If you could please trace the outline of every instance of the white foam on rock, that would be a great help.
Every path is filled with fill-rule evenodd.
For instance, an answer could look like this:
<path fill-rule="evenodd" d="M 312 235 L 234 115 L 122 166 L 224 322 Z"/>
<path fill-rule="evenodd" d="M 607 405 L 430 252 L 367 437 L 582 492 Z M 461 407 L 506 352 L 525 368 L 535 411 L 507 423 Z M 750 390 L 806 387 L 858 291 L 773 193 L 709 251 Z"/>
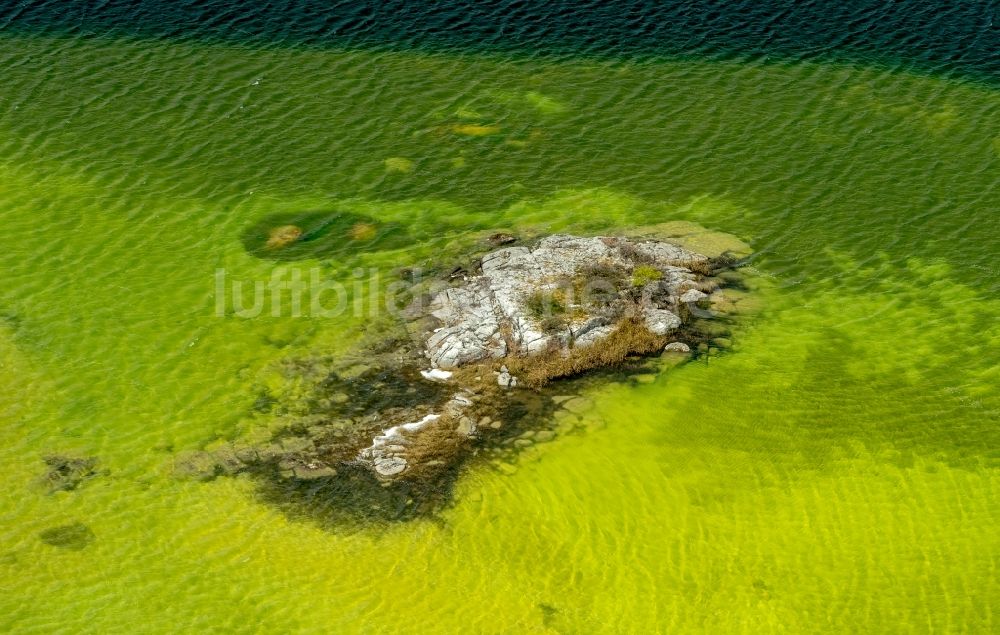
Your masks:
<path fill-rule="evenodd" d="M 403 440 L 402 431 L 411 432 L 419 430 L 427 425 L 427 424 L 440 418 L 439 414 L 429 414 L 419 421 L 397 425 L 384 430 L 381 435 L 376 436 L 370 449 L 379 447 L 387 444 L 391 441 L 399 442 Z"/>
<path fill-rule="evenodd" d="M 425 370 L 421 370 L 420 373 L 424 378 L 433 381 L 446 381 L 452 377 L 453 373 L 451 371 L 435 368 Z"/>

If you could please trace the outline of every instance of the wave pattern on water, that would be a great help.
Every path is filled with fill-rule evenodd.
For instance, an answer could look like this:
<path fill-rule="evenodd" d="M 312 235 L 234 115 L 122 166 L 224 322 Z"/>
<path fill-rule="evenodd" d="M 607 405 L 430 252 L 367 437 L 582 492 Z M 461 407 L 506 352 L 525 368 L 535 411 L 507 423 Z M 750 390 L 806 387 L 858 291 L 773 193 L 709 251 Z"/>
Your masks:
<path fill-rule="evenodd" d="M 863 62 L 890 61 L 937 71 L 965 73 L 995 80 L 1000 76 L 1000 61 L 995 53 L 998 43 L 995 2 L 900 3 L 872 0 L 837 2 L 786 0 L 705 0 L 700 2 L 635 0 L 600 1 L 524 0 L 489 3 L 446 2 L 285 0 L 257 3 L 234 3 L 229 0 L 83 0 L 70 3 L 51 1 L 18 3 L 0 11 L 0 28 L 8 30 L 222 40 L 260 44 L 274 43 L 312 46 L 471 49 L 489 52 L 506 51 L 528 54 L 717 56 L 814 58 L 841 57 Z"/>

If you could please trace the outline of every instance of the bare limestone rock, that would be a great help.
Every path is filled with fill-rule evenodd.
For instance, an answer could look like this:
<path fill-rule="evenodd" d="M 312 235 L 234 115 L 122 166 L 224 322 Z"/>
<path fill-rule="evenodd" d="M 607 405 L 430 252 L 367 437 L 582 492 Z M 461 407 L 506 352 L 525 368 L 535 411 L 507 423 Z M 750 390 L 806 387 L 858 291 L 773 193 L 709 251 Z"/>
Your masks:
<path fill-rule="evenodd" d="M 708 297 L 708 295 L 697 289 L 689 289 L 679 296 L 680 301 L 685 303 L 698 302 Z"/>
<path fill-rule="evenodd" d="M 708 296 L 692 287 L 711 263 L 708 257 L 667 242 L 613 237 L 587 237 L 555 235 L 544 238 L 534 247 L 516 246 L 499 249 L 482 256 L 481 274 L 466 280 L 461 285 L 439 292 L 432 301 L 430 313 L 441 324 L 426 340 L 426 355 L 436 368 L 451 369 L 472 363 L 512 356 L 528 356 L 598 344 L 612 334 L 617 324 L 627 317 L 640 317 L 653 335 L 665 336 L 683 323 L 677 312 L 678 303 L 696 301 Z M 633 284 L 634 274 L 640 267 L 653 281 L 638 287 Z M 506 374 L 497 379 L 504 387 L 511 385 Z"/>

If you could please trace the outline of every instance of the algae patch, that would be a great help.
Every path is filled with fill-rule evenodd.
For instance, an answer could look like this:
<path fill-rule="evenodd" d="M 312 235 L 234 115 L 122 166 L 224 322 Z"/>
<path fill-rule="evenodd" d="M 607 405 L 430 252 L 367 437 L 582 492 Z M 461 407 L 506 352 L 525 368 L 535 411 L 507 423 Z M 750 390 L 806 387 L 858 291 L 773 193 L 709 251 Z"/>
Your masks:
<path fill-rule="evenodd" d="M 451 131 L 458 135 L 474 137 L 480 137 L 496 135 L 501 132 L 501 126 L 493 124 L 456 124 L 451 127 Z"/>
<path fill-rule="evenodd" d="M 85 524 L 77 522 L 46 529 L 39 533 L 38 537 L 44 543 L 50 546 L 71 551 L 81 551 L 95 542 L 96 537 L 93 531 Z"/>
<path fill-rule="evenodd" d="M 393 172 L 405 174 L 411 172 L 414 167 L 414 162 L 410 159 L 403 157 L 391 157 L 384 160 L 384 165 L 387 172 Z"/>

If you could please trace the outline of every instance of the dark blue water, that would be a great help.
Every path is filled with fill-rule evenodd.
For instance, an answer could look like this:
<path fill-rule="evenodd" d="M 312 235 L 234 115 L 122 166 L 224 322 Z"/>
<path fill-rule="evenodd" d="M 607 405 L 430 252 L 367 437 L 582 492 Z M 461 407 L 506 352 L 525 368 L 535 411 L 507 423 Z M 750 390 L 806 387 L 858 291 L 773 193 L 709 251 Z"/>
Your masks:
<path fill-rule="evenodd" d="M 912 0 L 795 1 L 791 0 L 614 1 L 508 0 L 501 2 L 465 2 L 278 0 L 263 2 L 223 0 L 24 0 L 6 3 L 0 10 L 0 30 L 35 31 L 237 41 L 254 45 L 277 44 L 343 47 L 374 47 L 488 50 L 530 55 L 692 56 L 793 59 L 834 58 L 974 77 L 986 81 L 1000 80 L 1000 36 L 997 26 L 1000 4 L 970 0 L 943 2 Z"/>

